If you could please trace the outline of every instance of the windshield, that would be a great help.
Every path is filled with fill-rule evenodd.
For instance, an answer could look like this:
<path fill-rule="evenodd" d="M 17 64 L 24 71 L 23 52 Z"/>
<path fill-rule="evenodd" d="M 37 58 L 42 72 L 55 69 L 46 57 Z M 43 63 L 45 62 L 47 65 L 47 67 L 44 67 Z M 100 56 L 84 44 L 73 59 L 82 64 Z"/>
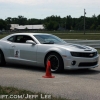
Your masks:
<path fill-rule="evenodd" d="M 53 35 L 34 35 L 35 38 L 42 44 L 62 44 L 66 43 L 66 42 L 57 37 Z"/>

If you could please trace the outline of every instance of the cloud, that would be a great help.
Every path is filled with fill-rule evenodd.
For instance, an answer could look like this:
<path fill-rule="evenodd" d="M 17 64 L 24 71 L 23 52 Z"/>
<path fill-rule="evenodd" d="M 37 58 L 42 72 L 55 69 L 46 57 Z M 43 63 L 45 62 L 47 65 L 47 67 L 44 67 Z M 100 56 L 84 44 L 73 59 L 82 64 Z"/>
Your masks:
<path fill-rule="evenodd" d="M 23 4 L 27 5 L 31 4 L 36 5 L 42 3 L 42 1 L 40 0 L 0 0 L 0 2 L 5 3 L 12 3 Z"/>
<path fill-rule="evenodd" d="M 14 3 L 21 4 L 25 5 L 23 4 L 28 5 L 39 5 L 51 3 L 49 4 L 54 3 L 55 3 L 55 1 L 57 2 L 56 3 L 61 0 L 57 0 L 59 1 L 55 0 L 56 1 L 48 0 L 0 0 L 0 3 Z"/>
<path fill-rule="evenodd" d="M 66 4 L 69 3 L 67 4 L 71 3 L 69 4 L 78 3 L 80 2 L 80 0 L 74 0 L 76 1 L 71 0 L 67 1 L 69 0 L 0 0 L 0 2 L 9 3 L 13 3 L 26 4 L 50 4 L 48 3 L 53 4 L 58 4 L 58 5 L 62 4 Z M 83 0 L 86 2 L 87 2 L 87 0 Z M 81 1 L 81 2 L 82 2 L 83 1 Z"/>
<path fill-rule="evenodd" d="M 94 4 L 98 3 L 96 4 L 100 3 L 100 0 L 94 0 L 96 1 L 92 0 L 93 1 L 89 0 L 88 1 L 86 0 L 81 0 L 83 1 L 77 0 L 0 0 L 0 2 L 7 3 L 14 3 L 26 5 L 49 5 L 47 6 L 54 5 L 56 6 L 65 5 L 63 6 L 67 5 L 65 6 L 70 5 L 70 6 L 73 5 L 75 6 L 76 5 L 87 5 L 92 4 L 96 3 Z"/>
<path fill-rule="evenodd" d="M 95 13 L 95 14 L 99 14 L 100 13 L 98 9 L 100 9 L 100 0 L 80 0 L 82 1 L 78 0 L 0 0 L 0 12 L 2 12 L 1 16 L 13 16 L 22 15 L 27 16 L 31 18 L 32 16 L 37 18 L 41 18 L 42 16 L 45 17 L 51 15 L 57 15 L 64 16 L 68 15 L 75 16 L 75 17 L 83 15 L 83 12 L 85 8 L 87 13 L 86 16 L 90 16 Z M 5 14 L 3 13 L 6 12 Z"/>

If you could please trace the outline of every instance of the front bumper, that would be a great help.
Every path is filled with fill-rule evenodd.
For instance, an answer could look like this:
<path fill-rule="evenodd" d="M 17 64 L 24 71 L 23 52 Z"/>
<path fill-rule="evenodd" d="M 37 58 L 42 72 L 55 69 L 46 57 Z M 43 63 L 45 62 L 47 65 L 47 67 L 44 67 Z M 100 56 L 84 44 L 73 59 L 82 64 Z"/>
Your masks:
<path fill-rule="evenodd" d="M 63 61 L 64 59 L 64 69 L 83 69 L 90 68 L 94 68 L 99 66 L 98 63 L 99 59 L 99 55 L 97 55 L 97 56 L 92 58 L 78 57 L 74 57 L 72 56 L 68 58 L 69 57 L 64 57 Z M 72 64 L 73 62 L 74 60 L 74 64 Z"/>

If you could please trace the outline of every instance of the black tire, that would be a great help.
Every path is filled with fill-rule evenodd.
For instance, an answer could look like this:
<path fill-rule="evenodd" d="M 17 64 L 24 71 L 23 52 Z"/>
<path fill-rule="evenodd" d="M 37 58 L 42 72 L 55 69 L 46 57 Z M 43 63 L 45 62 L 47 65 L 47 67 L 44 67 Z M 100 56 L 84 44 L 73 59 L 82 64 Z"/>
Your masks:
<path fill-rule="evenodd" d="M 0 49 L 0 65 L 2 65 L 2 66 L 6 64 L 4 56 L 2 51 Z"/>
<path fill-rule="evenodd" d="M 51 71 L 54 72 L 62 72 L 64 70 L 64 66 L 63 61 L 61 57 L 58 53 L 50 53 L 46 58 L 45 64 L 46 66 L 48 59 L 50 61 L 51 65 Z"/>

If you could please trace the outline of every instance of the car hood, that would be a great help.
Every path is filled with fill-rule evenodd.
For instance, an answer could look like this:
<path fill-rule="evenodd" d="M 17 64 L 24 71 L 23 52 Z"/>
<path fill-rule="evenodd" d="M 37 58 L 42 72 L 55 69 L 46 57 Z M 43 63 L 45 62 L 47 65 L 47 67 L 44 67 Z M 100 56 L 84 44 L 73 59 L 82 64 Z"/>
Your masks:
<path fill-rule="evenodd" d="M 84 51 L 95 51 L 97 50 L 93 48 L 88 46 L 76 44 L 68 43 L 60 45 L 59 44 L 60 47 L 70 51 L 78 51 L 76 52 L 81 51 L 79 52 Z"/>

